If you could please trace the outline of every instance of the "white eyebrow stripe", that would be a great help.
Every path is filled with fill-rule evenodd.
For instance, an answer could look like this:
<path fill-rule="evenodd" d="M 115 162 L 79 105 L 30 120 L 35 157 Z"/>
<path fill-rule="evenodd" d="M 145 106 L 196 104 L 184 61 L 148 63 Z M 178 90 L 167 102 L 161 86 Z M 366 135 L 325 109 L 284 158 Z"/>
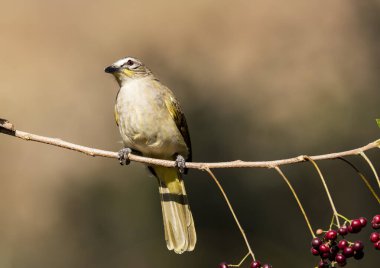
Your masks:
<path fill-rule="evenodd" d="M 123 58 L 115 62 L 113 65 L 117 67 L 120 67 L 124 64 L 130 59 L 132 58 L 126 57 L 128 58 Z"/>

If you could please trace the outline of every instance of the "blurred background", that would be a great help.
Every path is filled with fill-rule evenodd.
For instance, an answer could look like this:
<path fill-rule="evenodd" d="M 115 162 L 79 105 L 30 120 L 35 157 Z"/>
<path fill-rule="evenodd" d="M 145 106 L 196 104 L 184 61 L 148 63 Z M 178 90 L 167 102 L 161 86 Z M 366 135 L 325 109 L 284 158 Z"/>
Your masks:
<path fill-rule="evenodd" d="M 364 145 L 380 137 L 380 131 L 374 120 L 380 117 L 379 101 L 380 97 L 380 1 L 249 1 L 203 0 L 185 1 L 94 1 L 2 0 L 0 6 L 0 117 L 10 120 L 18 129 L 53 137 L 92 147 L 116 151 L 122 146 L 113 117 L 113 107 L 118 87 L 113 78 L 102 71 L 105 67 L 122 57 L 129 55 L 142 59 L 165 84 L 172 88 L 182 105 L 188 120 L 193 145 L 194 161 L 273 160 L 304 154 L 313 155 L 350 149 Z M 219 191 L 206 173 L 193 170 L 185 179 L 198 234 L 198 243 L 195 252 L 178 255 L 166 250 L 157 184 L 143 165 L 134 163 L 127 167 L 119 165 L 117 160 L 90 157 L 66 150 L 0 135 L 0 268 L 67 267 L 216 267 L 222 261 L 237 263 L 246 252 L 245 245 Z M 309 253 L 310 233 L 288 188 L 275 171 L 253 169 L 215 170 L 226 191 L 247 234 L 257 258 L 276 267 L 314 267 L 319 260 Z M 379 206 L 354 171 L 340 160 L 319 162 L 340 213 L 350 218 L 369 217 L 379 212 Z M 309 163 L 283 167 L 300 196 L 314 228 L 328 228 L 332 213 L 318 176 Z M 379 260 L 379 255 L 368 241 L 369 228 L 361 233 L 351 236 L 351 240 L 361 239 L 367 242 L 366 257 L 362 261 L 349 260 L 349 267 L 375 267 Z M 372 172 L 360 157 L 350 157 L 352 161 L 374 182 Z M 380 172 L 380 151 L 372 150 L 367 153 Z"/>

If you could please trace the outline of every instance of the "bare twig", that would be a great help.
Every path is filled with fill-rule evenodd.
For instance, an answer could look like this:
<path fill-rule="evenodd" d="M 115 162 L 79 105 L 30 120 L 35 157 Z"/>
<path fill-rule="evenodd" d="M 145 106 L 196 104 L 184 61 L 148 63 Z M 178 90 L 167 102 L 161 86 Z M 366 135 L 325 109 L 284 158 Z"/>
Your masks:
<path fill-rule="evenodd" d="M 380 180 L 378 175 L 374 166 L 370 160 L 366 155 L 364 152 L 360 152 L 360 154 L 365 160 L 369 165 L 373 172 L 376 179 L 378 183 L 379 189 L 380 187 Z"/>
<path fill-rule="evenodd" d="M 368 189 L 369 189 L 371 193 L 380 205 L 380 199 L 371 185 L 368 180 L 360 171 L 353 163 L 342 157 L 343 158 L 338 158 L 340 159 L 346 163 L 350 166 L 355 170 L 366 185 Z"/>
<path fill-rule="evenodd" d="M 229 264 L 228 267 L 237 267 L 237 268 L 241 266 L 242 264 L 250 254 L 250 252 L 248 252 L 240 261 L 238 264 Z"/>
<path fill-rule="evenodd" d="M 311 226 L 310 222 L 304 209 L 297 194 L 296 193 L 289 180 L 288 179 L 279 167 L 275 167 L 276 170 L 281 176 L 287 184 L 291 191 L 305 219 L 307 225 L 310 231 L 313 238 L 315 238 L 316 237 Z"/>
<path fill-rule="evenodd" d="M 335 217 L 338 228 L 340 228 L 339 215 L 337 211 L 334 203 L 329 190 L 327 186 L 326 182 L 323 176 L 321 171 L 315 161 L 310 158 L 307 157 L 307 158 L 313 165 L 317 171 L 324 187 L 330 203 L 331 207 L 333 211 L 333 213 Z"/>
<path fill-rule="evenodd" d="M 248 250 L 254 261 L 255 259 L 256 261 L 255 256 L 250 246 L 249 242 L 243 229 L 239 222 L 239 221 L 229 200 L 221 185 L 216 177 L 213 173 L 209 168 L 207 168 L 205 169 L 217 185 L 221 192 L 225 200 L 234 219 L 246 244 Z"/>
<path fill-rule="evenodd" d="M 307 157 L 303 155 L 287 159 L 268 161 L 255 161 L 257 162 L 239 160 L 226 162 L 211 163 L 189 162 L 186 163 L 186 168 L 198 169 L 202 170 L 220 168 L 274 168 L 278 166 L 302 162 L 305 162 L 309 158 L 315 161 L 319 160 L 334 159 L 341 157 L 352 155 L 356 155 L 374 148 L 380 148 L 380 139 L 359 148 L 341 152 L 312 156 Z M 118 153 L 109 151 L 92 148 L 72 143 L 56 138 L 42 136 L 14 129 L 14 127 L 11 123 L 4 119 L 0 119 L 0 133 L 10 135 L 25 140 L 38 142 L 56 146 L 80 152 L 90 156 L 97 156 L 111 158 L 118 158 Z M 157 165 L 167 167 L 175 167 L 176 165 L 175 161 L 158 159 L 129 154 L 130 161 L 133 161 L 153 165 Z"/>

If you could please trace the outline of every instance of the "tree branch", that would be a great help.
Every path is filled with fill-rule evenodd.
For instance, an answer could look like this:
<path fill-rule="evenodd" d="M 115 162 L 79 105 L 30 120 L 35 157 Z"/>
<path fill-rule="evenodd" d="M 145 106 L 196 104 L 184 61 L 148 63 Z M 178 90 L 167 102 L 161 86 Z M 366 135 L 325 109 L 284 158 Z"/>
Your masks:
<path fill-rule="evenodd" d="M 319 160 L 334 159 L 346 156 L 357 155 L 365 151 L 376 148 L 380 148 L 380 139 L 377 140 L 359 148 L 341 152 L 320 155 L 310 156 L 303 155 L 287 159 L 268 161 L 255 161 L 257 162 L 239 160 L 226 162 L 210 163 L 190 162 L 186 162 L 186 168 L 198 169 L 203 170 L 218 168 L 272 168 L 284 165 L 308 161 L 309 158 L 315 161 Z M 118 153 L 109 151 L 92 148 L 72 143 L 56 138 L 47 137 L 29 133 L 15 129 L 13 125 L 9 121 L 0 118 L 0 133 L 16 137 L 25 140 L 39 142 L 64 148 L 83 153 L 93 157 L 98 156 L 118 159 Z M 129 154 L 129 159 L 133 161 L 153 165 L 168 167 L 175 167 L 175 161 L 150 158 L 133 154 Z"/>

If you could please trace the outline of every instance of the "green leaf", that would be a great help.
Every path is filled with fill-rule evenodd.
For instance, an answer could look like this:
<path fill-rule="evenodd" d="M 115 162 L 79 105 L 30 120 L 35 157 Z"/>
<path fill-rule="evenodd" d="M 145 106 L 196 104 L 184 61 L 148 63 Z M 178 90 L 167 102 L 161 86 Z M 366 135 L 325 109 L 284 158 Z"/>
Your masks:
<path fill-rule="evenodd" d="M 376 119 L 376 121 L 378 125 L 379 129 L 380 127 L 380 119 Z"/>

